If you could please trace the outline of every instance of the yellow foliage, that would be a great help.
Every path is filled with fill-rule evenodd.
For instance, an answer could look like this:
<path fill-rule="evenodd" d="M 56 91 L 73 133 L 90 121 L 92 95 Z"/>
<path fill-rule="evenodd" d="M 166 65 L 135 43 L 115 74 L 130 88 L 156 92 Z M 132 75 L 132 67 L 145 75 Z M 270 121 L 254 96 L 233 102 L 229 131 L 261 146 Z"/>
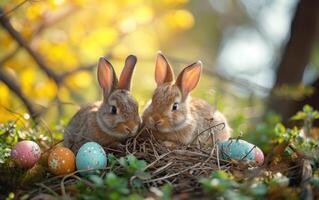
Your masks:
<path fill-rule="evenodd" d="M 148 83 L 146 88 L 138 88 L 134 86 L 135 95 L 141 104 L 145 104 L 154 87 L 154 81 L 152 76 L 145 77 L 143 73 L 153 74 L 153 64 L 142 65 L 142 60 L 148 58 L 154 58 L 157 51 L 170 41 L 175 32 L 191 28 L 194 24 L 194 16 L 188 11 L 177 6 L 187 4 L 188 0 L 165 0 L 161 1 L 139 0 L 120 0 L 116 1 L 108 0 L 50 0 L 46 1 L 33 1 L 22 6 L 10 15 L 10 21 L 14 27 L 30 45 L 32 49 L 38 53 L 43 61 L 57 74 L 62 74 L 78 67 L 96 63 L 99 57 L 107 54 L 111 54 L 115 62 L 123 63 L 123 59 L 129 54 L 134 54 L 138 56 L 139 73 L 143 75 L 144 81 Z M 70 76 L 63 81 L 63 85 L 59 86 L 40 69 L 29 53 L 21 48 L 17 54 L 2 65 L 9 71 L 21 86 L 22 90 L 31 101 L 40 104 L 47 105 L 57 96 L 63 101 L 69 101 L 78 104 L 85 103 L 73 98 L 75 93 L 80 96 L 83 91 L 89 91 L 92 98 L 101 94 L 96 89 L 96 76 L 92 76 L 92 72 L 81 72 Z M 16 96 L 11 94 L 8 88 L 0 83 L 0 104 L 6 106 L 15 108 L 12 102 L 22 103 Z M 0 50 L 11 52 L 18 44 L 2 28 L 0 32 L 1 41 Z M 16 0 L 1 4 L 4 9 L 8 10 L 22 1 Z M 13 114 L 5 113 L 5 117 L 0 115 L 0 121 L 6 119 L 13 118 Z M 68 13 L 64 13 L 69 7 L 75 8 Z"/>
<path fill-rule="evenodd" d="M 0 83 L 0 104 L 6 107 L 10 107 L 10 95 L 9 90 L 4 84 Z"/>
<path fill-rule="evenodd" d="M 65 3 L 65 0 L 49 0 L 48 3 L 50 7 L 50 8 L 55 9 L 59 8 L 61 6 Z"/>
<path fill-rule="evenodd" d="M 187 0 L 162 0 L 164 1 L 160 1 L 164 4 L 170 6 L 176 6 L 185 4 L 189 1 Z"/>
<path fill-rule="evenodd" d="M 154 51 L 157 51 L 159 48 L 159 44 L 157 38 L 156 40 L 156 36 L 153 32 L 147 31 L 145 30 L 147 29 L 141 29 L 137 31 L 136 31 L 129 36 L 127 40 L 124 40 L 124 42 L 129 49 L 131 49 L 137 46 L 138 46 L 142 47 L 137 49 L 136 48 L 135 53 L 138 55 L 142 57 L 154 57 Z M 148 44 L 146 45 L 141 45 L 141 41 L 143 41 L 144 44 Z"/>
<path fill-rule="evenodd" d="M 36 73 L 34 69 L 30 68 L 26 68 L 21 72 L 20 73 L 20 80 L 21 88 L 23 88 L 23 91 L 28 94 L 33 93 L 35 91 L 34 88 L 34 83 L 36 80 Z"/>
<path fill-rule="evenodd" d="M 79 72 L 72 76 L 68 77 L 65 81 L 66 83 L 71 89 L 76 90 L 87 88 L 87 87 L 92 86 L 92 75 L 90 73 L 86 72 Z"/>
<path fill-rule="evenodd" d="M 26 13 L 26 17 L 30 20 L 36 20 L 40 18 L 44 11 L 44 7 L 43 4 L 37 3 L 33 3 L 35 4 L 29 4 L 31 5 L 27 7 Z"/>
<path fill-rule="evenodd" d="M 148 6 L 142 6 L 137 9 L 136 9 L 134 13 L 136 21 L 140 24 L 144 24 L 149 22 L 153 19 L 154 15 L 154 12 L 152 8 Z"/>
<path fill-rule="evenodd" d="M 68 89 L 66 87 L 62 86 L 63 87 L 59 88 L 59 90 L 58 94 L 57 94 L 60 99 L 69 100 L 70 99 L 70 95 Z"/>
<path fill-rule="evenodd" d="M 52 79 L 44 78 L 44 80 L 40 79 L 35 69 L 31 68 L 25 68 L 20 74 L 21 88 L 23 88 L 23 92 L 32 96 L 32 99 L 38 101 L 36 102 L 46 104 L 50 101 L 55 97 L 57 91 L 57 87 L 53 81 Z"/>
<path fill-rule="evenodd" d="M 13 45 L 14 45 L 14 41 L 12 39 L 8 34 L 1 31 L 0 34 L 1 41 L 2 45 L 7 46 L 5 47 L 9 47 Z"/>
<path fill-rule="evenodd" d="M 53 81 L 52 79 L 47 79 L 47 80 L 39 82 L 35 85 L 34 92 L 34 94 L 36 98 L 37 103 L 46 105 L 47 104 L 56 96 L 57 91 L 57 87 Z"/>
<path fill-rule="evenodd" d="M 121 58 L 125 58 L 125 55 L 126 57 L 129 53 L 129 50 L 127 46 L 123 44 L 118 44 L 120 45 L 116 45 L 112 52 L 113 52 L 114 57 Z"/>
<path fill-rule="evenodd" d="M 136 28 L 136 22 L 135 18 L 131 17 L 128 17 L 124 19 L 120 22 L 120 27 L 119 25 L 120 30 L 124 33 L 128 33 L 134 31 Z"/>
<path fill-rule="evenodd" d="M 167 23 L 169 24 L 172 29 L 177 30 L 183 30 L 191 28 L 194 24 L 194 18 L 192 14 L 189 11 L 185 10 L 178 10 L 174 11 L 169 14 L 168 15 L 166 19 Z"/>

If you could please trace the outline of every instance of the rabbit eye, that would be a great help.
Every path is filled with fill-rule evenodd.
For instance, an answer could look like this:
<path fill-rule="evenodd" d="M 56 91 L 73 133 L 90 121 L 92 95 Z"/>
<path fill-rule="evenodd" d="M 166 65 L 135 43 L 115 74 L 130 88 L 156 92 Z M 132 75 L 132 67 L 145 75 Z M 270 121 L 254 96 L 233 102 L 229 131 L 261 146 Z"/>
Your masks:
<path fill-rule="evenodd" d="M 113 114 L 117 114 L 117 108 L 115 106 L 111 106 L 110 113 Z"/>
<path fill-rule="evenodd" d="M 172 107 L 172 111 L 176 111 L 178 108 L 178 104 L 179 103 L 175 102 Z"/>

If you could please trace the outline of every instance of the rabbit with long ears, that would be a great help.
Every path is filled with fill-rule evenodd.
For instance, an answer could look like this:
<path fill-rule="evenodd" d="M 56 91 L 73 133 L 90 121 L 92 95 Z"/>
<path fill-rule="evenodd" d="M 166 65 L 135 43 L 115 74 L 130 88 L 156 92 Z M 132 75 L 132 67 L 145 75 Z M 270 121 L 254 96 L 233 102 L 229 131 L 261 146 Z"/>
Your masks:
<path fill-rule="evenodd" d="M 169 145 L 182 144 L 189 144 L 195 141 L 202 144 L 211 144 L 213 140 L 211 138 L 222 141 L 229 139 L 231 130 L 224 115 L 211 106 L 204 100 L 192 98 L 189 94 L 196 86 L 199 81 L 201 73 L 202 63 L 201 61 L 195 62 L 182 70 L 174 82 L 174 72 L 167 60 L 161 52 L 159 52 L 156 59 L 155 78 L 157 84 L 157 88 L 154 92 L 151 102 L 145 110 L 143 114 L 143 122 L 147 128 L 151 130 L 152 134 L 158 139 Z M 206 130 L 213 126 L 217 128 L 211 130 L 205 131 Z"/>
<path fill-rule="evenodd" d="M 110 62 L 108 62 L 106 58 L 102 57 L 99 60 L 97 73 L 98 81 L 103 93 L 103 101 L 94 103 L 80 109 L 72 118 L 65 130 L 64 137 L 64 146 L 71 148 L 75 153 L 80 148 L 82 144 L 88 141 L 94 141 L 105 146 L 115 144 L 122 140 L 135 135 L 139 127 L 141 120 L 138 111 L 138 105 L 136 101 L 130 93 L 131 81 L 135 66 L 137 60 L 135 56 L 131 55 L 126 58 L 125 65 L 118 81 L 114 69 Z"/>

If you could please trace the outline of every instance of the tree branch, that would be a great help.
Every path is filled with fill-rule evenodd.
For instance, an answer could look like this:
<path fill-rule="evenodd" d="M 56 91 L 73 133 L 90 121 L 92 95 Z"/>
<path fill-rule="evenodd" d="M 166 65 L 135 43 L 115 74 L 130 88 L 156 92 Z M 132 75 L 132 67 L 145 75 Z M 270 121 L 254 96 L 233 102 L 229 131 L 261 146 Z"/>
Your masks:
<path fill-rule="evenodd" d="M 31 0 L 25 0 L 21 2 L 15 6 L 10 10 L 5 13 L 1 12 L 0 17 L 2 18 L 4 16 L 8 16 L 8 15 L 16 10 L 29 1 Z"/>
<path fill-rule="evenodd" d="M 92 64 L 94 63 L 90 64 L 86 65 L 88 66 L 81 66 L 72 70 L 66 72 L 61 75 L 61 80 L 63 80 L 68 77 L 79 72 L 84 71 L 91 71 L 96 67 L 96 63 Z"/>
<path fill-rule="evenodd" d="M 203 70 L 203 72 L 209 75 L 214 76 L 215 76 L 221 80 L 231 83 L 233 85 L 239 86 L 246 89 L 251 91 L 252 90 L 268 93 L 271 89 L 245 79 L 227 74 L 219 72 L 211 67 L 204 67 Z M 167 57 L 174 62 L 179 63 L 190 63 L 193 61 L 185 60 L 169 56 Z M 213 66 L 213 64 L 209 63 L 208 63 L 204 65 L 207 66 Z"/>
<path fill-rule="evenodd" d="M 8 18 L 4 15 L 2 15 L 2 17 L 0 19 L 0 23 L 7 31 L 16 41 L 20 46 L 26 50 L 37 64 L 48 76 L 49 77 L 53 79 L 58 86 L 61 82 L 61 80 L 60 78 L 54 71 L 49 68 L 38 53 L 34 51 L 24 38 L 20 35 L 20 33 L 15 30 L 11 24 Z M 4 13 L 3 12 L 1 8 L 0 10 L 0 14 Z"/>
<path fill-rule="evenodd" d="M 47 28 L 54 25 L 62 20 L 64 20 L 65 19 L 76 11 L 77 11 L 79 7 L 71 5 L 72 6 L 65 6 L 52 14 L 50 13 L 44 16 L 43 21 L 41 21 L 39 25 L 35 28 L 35 30 L 32 35 L 33 38 L 38 35 Z"/>
<path fill-rule="evenodd" d="M 16 46 L 18 47 L 14 47 L 16 48 L 10 52 L 6 55 L 0 60 L 0 66 L 3 66 L 4 63 L 14 57 L 18 52 L 20 48 L 20 46 Z"/>
<path fill-rule="evenodd" d="M 20 88 L 20 86 L 14 81 L 12 77 L 10 77 L 2 68 L 1 70 L 1 65 L 0 68 L 0 80 L 12 91 L 16 94 L 19 99 L 23 102 L 31 116 L 34 121 L 37 118 L 38 114 L 36 110 L 31 102 L 25 95 Z"/>

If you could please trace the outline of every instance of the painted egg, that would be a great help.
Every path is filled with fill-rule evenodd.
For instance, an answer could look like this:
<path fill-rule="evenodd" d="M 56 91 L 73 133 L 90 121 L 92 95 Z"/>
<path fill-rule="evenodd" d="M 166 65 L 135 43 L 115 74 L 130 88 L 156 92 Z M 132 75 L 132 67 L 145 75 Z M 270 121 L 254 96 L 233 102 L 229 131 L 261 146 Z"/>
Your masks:
<path fill-rule="evenodd" d="M 48 159 L 48 163 L 49 169 L 53 174 L 58 175 L 62 175 L 70 173 L 74 171 L 75 171 L 75 156 L 73 152 L 69 149 L 65 147 L 56 147 L 51 151 L 49 156 Z"/>
<path fill-rule="evenodd" d="M 105 152 L 101 145 L 95 142 L 88 142 L 81 146 L 81 147 L 78 151 L 78 152 L 76 156 L 76 165 L 78 170 L 87 170 L 92 169 L 92 170 L 85 172 L 81 172 L 82 175 L 86 175 L 99 172 L 98 171 L 98 169 L 102 169 L 106 167 L 107 163 L 106 153 Z"/>
<path fill-rule="evenodd" d="M 16 144 L 12 149 L 11 153 L 11 157 L 15 159 L 13 160 L 16 160 L 18 164 L 25 168 L 30 168 L 34 166 L 36 162 L 40 159 L 41 155 L 41 151 L 40 148 L 36 142 L 30 141 L 24 140 L 26 141 L 21 141 Z"/>
<path fill-rule="evenodd" d="M 219 151 L 222 159 L 226 160 L 230 159 L 237 160 L 242 160 L 246 159 L 249 160 L 256 161 L 257 165 L 262 165 L 264 161 L 264 155 L 260 148 L 246 141 L 239 139 L 229 139 L 231 140 L 224 141 L 219 143 Z"/>

